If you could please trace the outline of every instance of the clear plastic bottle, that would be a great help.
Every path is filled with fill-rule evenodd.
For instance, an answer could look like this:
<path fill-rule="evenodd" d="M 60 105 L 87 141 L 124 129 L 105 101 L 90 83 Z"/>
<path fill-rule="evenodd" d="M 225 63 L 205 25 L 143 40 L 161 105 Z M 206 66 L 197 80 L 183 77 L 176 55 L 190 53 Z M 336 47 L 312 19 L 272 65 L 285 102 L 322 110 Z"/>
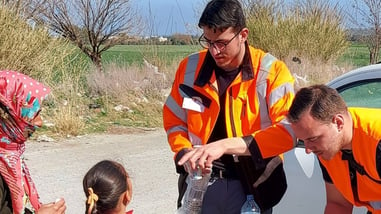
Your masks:
<path fill-rule="evenodd" d="M 242 206 L 241 210 L 241 214 L 260 214 L 260 209 L 256 202 L 255 201 L 253 195 L 247 195 L 247 199 L 243 206 Z"/>
<path fill-rule="evenodd" d="M 208 186 L 208 185 L 210 178 L 210 173 L 206 174 L 202 174 L 201 170 L 198 170 L 193 173 L 190 173 L 188 177 L 188 184 L 187 189 L 183 197 L 182 204 L 182 206 L 177 210 L 176 214 L 197 214 L 201 213 L 202 203 L 204 194 Z"/>

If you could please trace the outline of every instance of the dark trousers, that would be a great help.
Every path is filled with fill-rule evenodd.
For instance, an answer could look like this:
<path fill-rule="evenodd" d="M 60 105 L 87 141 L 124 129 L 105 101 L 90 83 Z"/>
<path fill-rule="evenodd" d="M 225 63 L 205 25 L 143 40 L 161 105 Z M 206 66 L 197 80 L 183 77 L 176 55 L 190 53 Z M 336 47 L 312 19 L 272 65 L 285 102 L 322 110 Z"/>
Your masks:
<path fill-rule="evenodd" d="M 177 201 L 177 208 L 180 208 L 182 204 L 181 203 L 183 197 L 186 191 L 187 187 L 186 179 L 188 175 L 187 173 L 181 173 L 179 174 L 178 183 L 178 189 L 179 195 Z"/>
<path fill-rule="evenodd" d="M 204 196 L 202 210 L 202 214 L 240 214 L 240 210 L 246 200 L 246 195 L 239 179 L 232 179 L 218 178 L 213 184 L 209 186 Z M 181 201 L 187 187 L 186 180 L 187 174 L 180 174 L 178 182 L 179 197 L 177 203 L 178 209 L 181 205 Z M 261 212 L 261 214 L 272 214 L 272 209 Z"/>

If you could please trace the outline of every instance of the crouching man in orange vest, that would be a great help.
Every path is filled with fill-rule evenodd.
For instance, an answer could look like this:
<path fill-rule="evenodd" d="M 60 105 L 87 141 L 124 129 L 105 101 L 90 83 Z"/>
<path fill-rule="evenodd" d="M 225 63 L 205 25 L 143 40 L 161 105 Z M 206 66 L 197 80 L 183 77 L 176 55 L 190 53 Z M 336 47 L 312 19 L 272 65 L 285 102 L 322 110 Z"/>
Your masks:
<path fill-rule="evenodd" d="M 316 85 L 310 87 L 301 89 L 296 95 L 287 117 L 290 122 L 296 136 L 305 143 L 306 153 L 315 153 L 319 159 L 325 182 L 327 201 L 325 213 L 352 213 L 353 205 L 358 206 L 366 206 L 371 214 L 381 213 L 381 110 L 377 109 L 353 108 L 347 108 L 345 102 L 335 90 L 323 85 Z"/>

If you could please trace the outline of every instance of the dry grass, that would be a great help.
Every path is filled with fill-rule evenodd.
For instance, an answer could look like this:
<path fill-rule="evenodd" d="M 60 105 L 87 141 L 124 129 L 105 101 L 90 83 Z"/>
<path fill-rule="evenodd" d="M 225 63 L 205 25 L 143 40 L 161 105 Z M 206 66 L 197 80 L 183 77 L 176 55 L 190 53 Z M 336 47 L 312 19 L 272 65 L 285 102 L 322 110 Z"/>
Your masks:
<path fill-rule="evenodd" d="M 304 0 L 296 1 L 292 7 L 287 7 L 280 1 L 274 0 L 270 1 L 258 0 L 249 0 L 248 8 L 248 26 L 251 32 L 249 40 L 255 46 L 271 53 L 281 59 L 294 56 L 310 60 L 311 62 L 324 63 L 330 64 L 343 54 L 349 45 L 346 39 L 346 33 L 343 27 L 343 18 L 340 8 L 336 6 L 332 6 L 329 2 L 322 0 Z"/>
<path fill-rule="evenodd" d="M 48 32 L 45 28 L 33 28 L 29 25 L 15 13 L 8 10 L 0 6 L 0 65 L 1 69 L 7 69 L 21 71 L 26 74 L 39 79 L 45 82 L 52 79 L 53 70 L 55 70 L 58 65 L 62 64 L 64 59 L 72 53 L 73 49 L 69 47 L 68 43 L 64 41 L 56 39 L 52 39 Z"/>
<path fill-rule="evenodd" d="M 353 69 L 353 66 L 349 65 L 340 65 L 340 66 L 333 64 L 329 64 L 325 62 L 318 63 L 317 61 L 311 61 L 306 58 L 300 58 L 300 63 L 293 61 L 292 58 L 286 58 L 285 61 L 289 69 L 295 78 L 295 86 L 296 90 L 302 87 L 314 84 L 324 84 L 328 82 L 334 78 Z"/>
<path fill-rule="evenodd" d="M 101 73 L 94 71 L 89 73 L 87 77 L 88 83 L 88 88 L 90 93 L 93 98 L 91 104 L 94 108 L 93 112 L 101 114 L 105 117 L 99 117 L 104 123 L 114 125 L 126 125 L 142 127 L 157 127 L 162 125 L 162 116 L 161 109 L 167 92 L 172 80 L 168 80 L 164 72 L 156 72 L 150 68 L 138 66 L 131 66 L 127 67 L 114 64 L 110 64 L 105 67 L 105 72 Z"/>
<path fill-rule="evenodd" d="M 47 101 L 47 119 L 55 125 L 51 130 L 63 136 L 71 135 L 75 136 L 81 134 L 85 131 L 85 115 L 89 113 L 87 106 L 88 102 L 89 102 L 86 96 L 86 86 L 83 79 L 85 66 L 78 63 L 71 63 L 69 64 L 62 64 L 61 69 L 58 69 L 56 73 L 57 77 L 51 84 L 52 91 L 50 97 Z"/>
<path fill-rule="evenodd" d="M 77 109 L 76 109 L 70 105 L 65 105 L 67 106 L 61 106 L 61 107 L 57 109 L 53 115 L 54 121 L 53 131 L 57 134 L 64 136 L 76 136 L 82 134 L 85 128 L 85 124 L 81 117 L 78 117 Z"/>
<path fill-rule="evenodd" d="M 342 26 L 343 22 L 343 17 L 341 9 L 337 6 L 323 0 L 303 0 L 295 1 L 291 7 L 285 6 L 283 2 L 278 0 L 249 0 L 247 3 L 248 26 L 250 30 L 249 39 L 251 43 L 255 46 L 271 53 L 280 59 L 285 61 L 291 72 L 296 78 L 296 89 L 312 84 L 326 83 L 335 77 L 351 69 L 350 65 L 339 66 L 335 65 L 335 61 L 342 55 L 349 45 L 346 39 L 346 34 L 345 30 Z M 293 57 L 297 59 L 295 63 Z"/>
<path fill-rule="evenodd" d="M 142 102 L 147 99 L 156 98 L 162 99 L 161 93 L 161 89 L 165 88 L 168 85 L 165 74 L 159 72 L 155 72 L 149 68 L 137 66 L 131 66 L 127 67 L 114 64 L 110 64 L 105 66 L 105 72 L 94 71 L 89 73 L 87 79 L 90 93 L 94 96 L 107 96 L 120 102 L 120 104 L 129 104 L 131 101 Z M 132 98 L 136 100 L 131 100 Z"/>

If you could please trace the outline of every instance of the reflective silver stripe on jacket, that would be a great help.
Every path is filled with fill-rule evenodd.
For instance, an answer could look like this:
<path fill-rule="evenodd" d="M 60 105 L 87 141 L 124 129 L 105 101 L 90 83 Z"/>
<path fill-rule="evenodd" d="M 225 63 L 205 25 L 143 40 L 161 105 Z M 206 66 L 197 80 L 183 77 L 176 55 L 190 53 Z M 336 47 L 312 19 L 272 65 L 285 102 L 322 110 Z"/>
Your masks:
<path fill-rule="evenodd" d="M 169 95 L 166 100 L 165 104 L 170 110 L 174 114 L 183 122 L 185 123 L 187 122 L 187 118 L 186 111 L 180 106 L 177 103 L 173 98 L 171 95 Z"/>
<path fill-rule="evenodd" d="M 267 93 L 267 79 L 270 69 L 273 64 L 277 59 L 267 52 L 262 59 L 257 79 L 257 95 L 260 109 L 259 110 L 261 125 L 261 129 L 264 129 L 272 125 L 272 122 L 269 113 L 269 109 L 276 103 L 280 100 L 283 99 L 284 95 L 289 93 L 293 93 L 294 91 L 293 85 L 290 83 L 285 83 L 279 86 L 272 91 L 269 95 L 268 102 L 266 101 Z M 278 123 L 282 125 L 292 137 L 295 145 L 296 145 L 296 139 L 293 131 L 287 119 L 284 119 Z"/>
<path fill-rule="evenodd" d="M 278 123 L 283 126 L 291 136 L 293 140 L 293 147 L 295 147 L 297 143 L 296 137 L 291 127 L 291 124 L 289 122 L 285 117 L 283 120 Z"/>
<path fill-rule="evenodd" d="M 195 79 L 195 75 L 197 67 L 197 65 L 199 61 L 199 53 L 196 53 L 189 56 L 188 59 L 184 76 L 184 80 L 183 84 L 193 87 Z M 182 108 L 173 98 L 170 94 L 165 103 L 165 105 L 169 108 L 171 112 L 177 116 L 180 120 L 186 124 L 187 122 L 187 110 Z M 200 138 L 194 134 L 189 132 L 188 128 L 181 125 L 180 125 L 169 128 L 167 131 L 167 136 L 172 133 L 180 131 L 186 132 L 188 134 L 190 142 L 194 145 L 201 145 L 201 141 L 202 142 Z M 189 95 L 187 95 L 180 89 L 179 88 L 179 92 L 182 97 L 186 97 Z"/>
<path fill-rule="evenodd" d="M 188 130 L 188 133 L 189 139 L 193 146 L 198 145 L 202 145 L 202 141 L 200 137 L 199 139 L 199 137 Z"/>
<path fill-rule="evenodd" d="M 195 54 L 189 56 L 184 77 L 184 84 L 188 85 L 189 86 L 193 86 L 193 83 L 195 78 L 195 74 L 199 58 L 199 54 L 195 52 Z M 177 103 L 170 94 L 166 100 L 165 104 L 170 110 L 174 114 L 179 118 L 182 122 L 187 123 L 187 113 L 185 109 L 184 109 L 179 105 Z M 167 131 L 167 135 L 175 131 L 183 131 L 187 132 L 188 130 L 187 128 L 183 129 L 176 129 L 179 127 L 172 127 Z M 180 90 L 179 89 L 180 96 L 185 97 L 185 93 Z"/>
<path fill-rule="evenodd" d="M 284 84 L 279 86 L 270 93 L 269 98 L 269 106 L 271 107 L 280 100 L 284 97 L 284 95 L 289 93 L 293 93 L 294 91 L 293 85 L 290 83 L 286 83 Z"/>
<path fill-rule="evenodd" d="M 377 210 L 381 210 L 381 201 L 370 201 L 369 203 L 373 208 L 373 209 Z"/>
<path fill-rule="evenodd" d="M 267 180 L 270 175 L 271 175 L 278 165 L 282 163 L 282 160 L 278 155 L 269 161 L 265 169 L 261 175 L 256 181 L 253 185 L 256 188 L 265 181 Z"/>
<path fill-rule="evenodd" d="M 188 57 L 188 61 L 186 67 L 184 78 L 184 84 L 189 86 L 193 88 L 195 79 L 195 75 L 197 67 L 197 65 L 199 61 L 199 53 L 194 53 L 196 54 L 193 54 Z M 192 133 L 188 130 L 187 129 L 189 139 L 193 146 L 196 145 L 200 145 L 202 144 L 202 140 L 197 136 L 193 133 Z M 180 90 L 182 97 L 187 97 L 187 95 L 185 95 L 185 93 Z"/>
<path fill-rule="evenodd" d="M 197 53 L 193 54 L 188 57 L 188 61 L 186 67 L 184 78 L 184 84 L 189 85 L 187 86 L 193 87 L 193 86 L 195 79 L 195 75 L 197 67 L 197 66 L 199 59 L 199 55 L 200 54 Z"/>
<path fill-rule="evenodd" d="M 257 88 L 256 86 L 260 113 L 261 129 L 263 129 L 272 125 L 272 123 L 268 113 L 269 111 L 266 99 L 267 91 L 266 93 L 267 87 L 267 77 L 270 69 L 273 63 L 277 60 L 275 57 L 268 53 L 266 53 L 264 57 L 262 59 L 257 79 Z"/>
<path fill-rule="evenodd" d="M 188 132 L 188 131 L 187 127 L 181 125 L 177 125 L 177 126 L 172 127 L 169 129 L 168 129 L 166 133 L 168 134 L 166 135 L 168 135 L 175 132 L 179 131 Z"/>

